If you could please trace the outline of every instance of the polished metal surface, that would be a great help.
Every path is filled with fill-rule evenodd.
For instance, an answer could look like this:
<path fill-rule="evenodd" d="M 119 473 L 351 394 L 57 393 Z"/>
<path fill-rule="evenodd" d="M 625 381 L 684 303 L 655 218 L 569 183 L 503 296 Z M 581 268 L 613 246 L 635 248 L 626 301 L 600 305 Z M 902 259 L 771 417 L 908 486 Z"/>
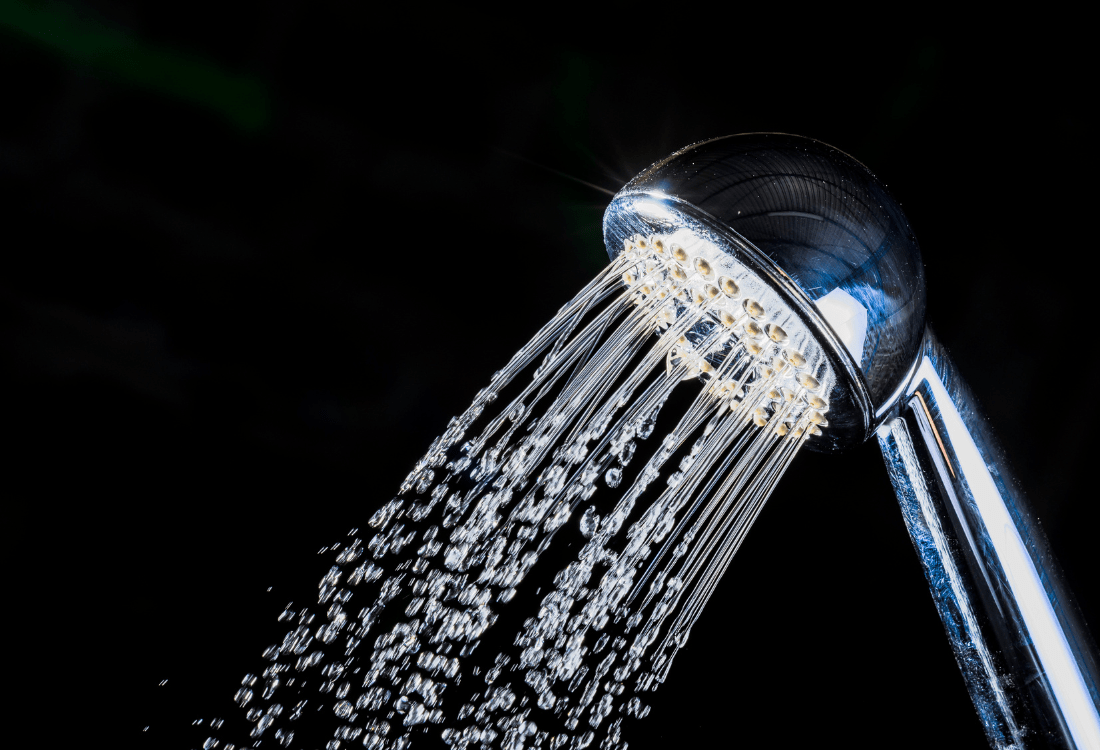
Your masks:
<path fill-rule="evenodd" d="M 994 747 L 1100 747 L 1096 654 L 1042 533 L 972 397 L 938 340 L 927 330 L 913 379 L 903 389 L 901 414 L 879 427 L 878 437 L 905 520 L 969 691 Z"/>
<path fill-rule="evenodd" d="M 774 295 L 818 342 L 831 374 L 829 428 L 813 448 L 836 451 L 877 435 L 898 500 L 952 647 L 992 748 L 1058 747 L 1100 750 L 1100 702 L 1096 648 L 1066 588 L 1036 519 L 971 396 L 925 322 L 925 282 L 918 246 L 902 211 L 879 180 L 854 158 L 817 141 L 783 134 L 751 134 L 717 139 L 687 147 L 653 165 L 627 184 L 612 201 L 604 215 L 604 239 L 613 258 L 633 232 L 686 230 L 716 246 L 773 288 Z"/>

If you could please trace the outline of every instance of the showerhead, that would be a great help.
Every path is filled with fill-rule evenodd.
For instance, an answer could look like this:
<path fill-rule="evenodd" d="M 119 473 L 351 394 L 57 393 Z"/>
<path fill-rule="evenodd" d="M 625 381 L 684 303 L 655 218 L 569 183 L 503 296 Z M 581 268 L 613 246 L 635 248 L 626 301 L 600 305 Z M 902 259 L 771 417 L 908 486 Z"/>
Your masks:
<path fill-rule="evenodd" d="M 828 429 L 807 447 L 834 451 L 867 440 L 901 398 L 899 389 L 915 366 L 925 326 L 925 280 L 917 242 L 902 211 L 885 187 L 867 168 L 846 154 L 818 141 L 784 134 L 752 134 L 715 139 L 684 148 L 643 171 L 619 191 L 604 214 L 604 237 L 610 255 L 617 258 L 629 237 L 682 231 L 732 260 L 739 276 L 753 279 L 749 285 L 768 288 L 774 300 L 769 312 L 798 321 L 781 326 L 805 330 L 808 345 L 821 352 L 821 373 L 827 372 Z"/>
<path fill-rule="evenodd" d="M 613 260 L 626 252 L 630 269 L 622 277 L 634 294 L 648 295 L 645 272 L 671 268 L 671 288 L 687 302 L 713 297 L 705 306 L 711 326 L 725 322 L 754 357 L 762 376 L 791 386 L 783 392 L 806 401 L 803 413 L 814 426 L 810 449 L 838 451 L 877 436 L 910 534 L 959 665 L 991 745 L 996 748 L 1051 747 L 1100 748 L 1100 697 L 1095 649 L 1038 524 L 968 390 L 925 321 L 926 290 L 919 248 L 904 213 L 877 177 L 849 155 L 814 140 L 783 134 L 752 134 L 709 140 L 680 150 L 637 175 L 613 198 L 604 215 L 604 240 Z"/>

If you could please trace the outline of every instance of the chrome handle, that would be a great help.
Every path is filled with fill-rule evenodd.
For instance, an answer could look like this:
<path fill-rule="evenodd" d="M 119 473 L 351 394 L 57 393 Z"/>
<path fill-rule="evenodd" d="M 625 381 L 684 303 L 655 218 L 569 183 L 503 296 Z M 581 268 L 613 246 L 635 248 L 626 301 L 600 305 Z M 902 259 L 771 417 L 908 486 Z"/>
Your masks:
<path fill-rule="evenodd" d="M 1100 750 L 1100 706 L 1096 652 L 1078 611 L 1065 588 L 1046 541 L 970 393 L 931 330 L 926 330 L 920 356 L 900 399 L 900 413 L 877 429 L 880 445 L 909 532 L 972 699 L 993 748 L 1061 747 Z"/>

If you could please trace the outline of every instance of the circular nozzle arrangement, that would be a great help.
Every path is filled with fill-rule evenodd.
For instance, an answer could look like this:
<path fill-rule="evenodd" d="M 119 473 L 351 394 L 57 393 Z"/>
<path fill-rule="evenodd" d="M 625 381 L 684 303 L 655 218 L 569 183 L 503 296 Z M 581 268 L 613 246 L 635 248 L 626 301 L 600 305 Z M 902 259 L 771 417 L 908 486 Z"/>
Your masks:
<path fill-rule="evenodd" d="M 759 428 L 770 424 L 778 436 L 820 437 L 829 423 L 822 413 L 828 410 L 828 401 L 820 395 L 835 378 L 813 335 L 763 283 L 718 246 L 682 227 L 668 234 L 636 235 L 626 241 L 617 263 L 627 269 L 620 275 L 634 305 L 655 305 L 653 319 L 659 335 L 676 337 L 666 351 L 666 375 L 683 365 L 684 380 L 696 378 L 705 383 L 716 401 L 746 416 Z"/>
<path fill-rule="evenodd" d="M 916 360 L 925 326 L 925 283 L 918 245 L 901 208 L 871 171 L 845 153 L 812 139 L 782 134 L 749 134 L 716 139 L 689 146 L 654 164 L 625 185 L 608 206 L 604 219 L 605 242 L 612 257 L 618 256 L 632 237 L 679 234 L 682 248 L 697 242 L 730 258 L 740 274 L 716 272 L 718 258 L 684 256 L 686 276 L 710 280 L 712 287 L 731 299 L 747 285 L 758 290 L 742 301 L 749 325 L 760 329 L 760 340 L 781 347 L 797 330 L 799 339 L 812 339 L 791 350 L 795 357 L 813 357 L 820 348 L 820 391 L 830 405 L 829 427 L 822 440 L 811 443 L 818 449 L 835 450 L 866 440 L 886 414 Z M 791 376 L 813 377 L 792 361 Z"/>

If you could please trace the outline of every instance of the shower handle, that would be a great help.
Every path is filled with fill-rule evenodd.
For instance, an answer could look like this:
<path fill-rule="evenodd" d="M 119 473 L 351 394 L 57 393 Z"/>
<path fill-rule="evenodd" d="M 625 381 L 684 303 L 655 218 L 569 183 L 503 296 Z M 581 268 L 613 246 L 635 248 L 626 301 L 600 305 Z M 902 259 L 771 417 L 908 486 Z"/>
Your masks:
<path fill-rule="evenodd" d="M 968 388 L 930 329 L 926 329 L 919 357 L 892 402 L 898 412 L 879 426 L 877 435 L 903 517 L 972 700 L 993 747 L 1041 747 L 1100 748 L 1096 659 L 1086 627 L 1062 580 L 1044 536 Z"/>

